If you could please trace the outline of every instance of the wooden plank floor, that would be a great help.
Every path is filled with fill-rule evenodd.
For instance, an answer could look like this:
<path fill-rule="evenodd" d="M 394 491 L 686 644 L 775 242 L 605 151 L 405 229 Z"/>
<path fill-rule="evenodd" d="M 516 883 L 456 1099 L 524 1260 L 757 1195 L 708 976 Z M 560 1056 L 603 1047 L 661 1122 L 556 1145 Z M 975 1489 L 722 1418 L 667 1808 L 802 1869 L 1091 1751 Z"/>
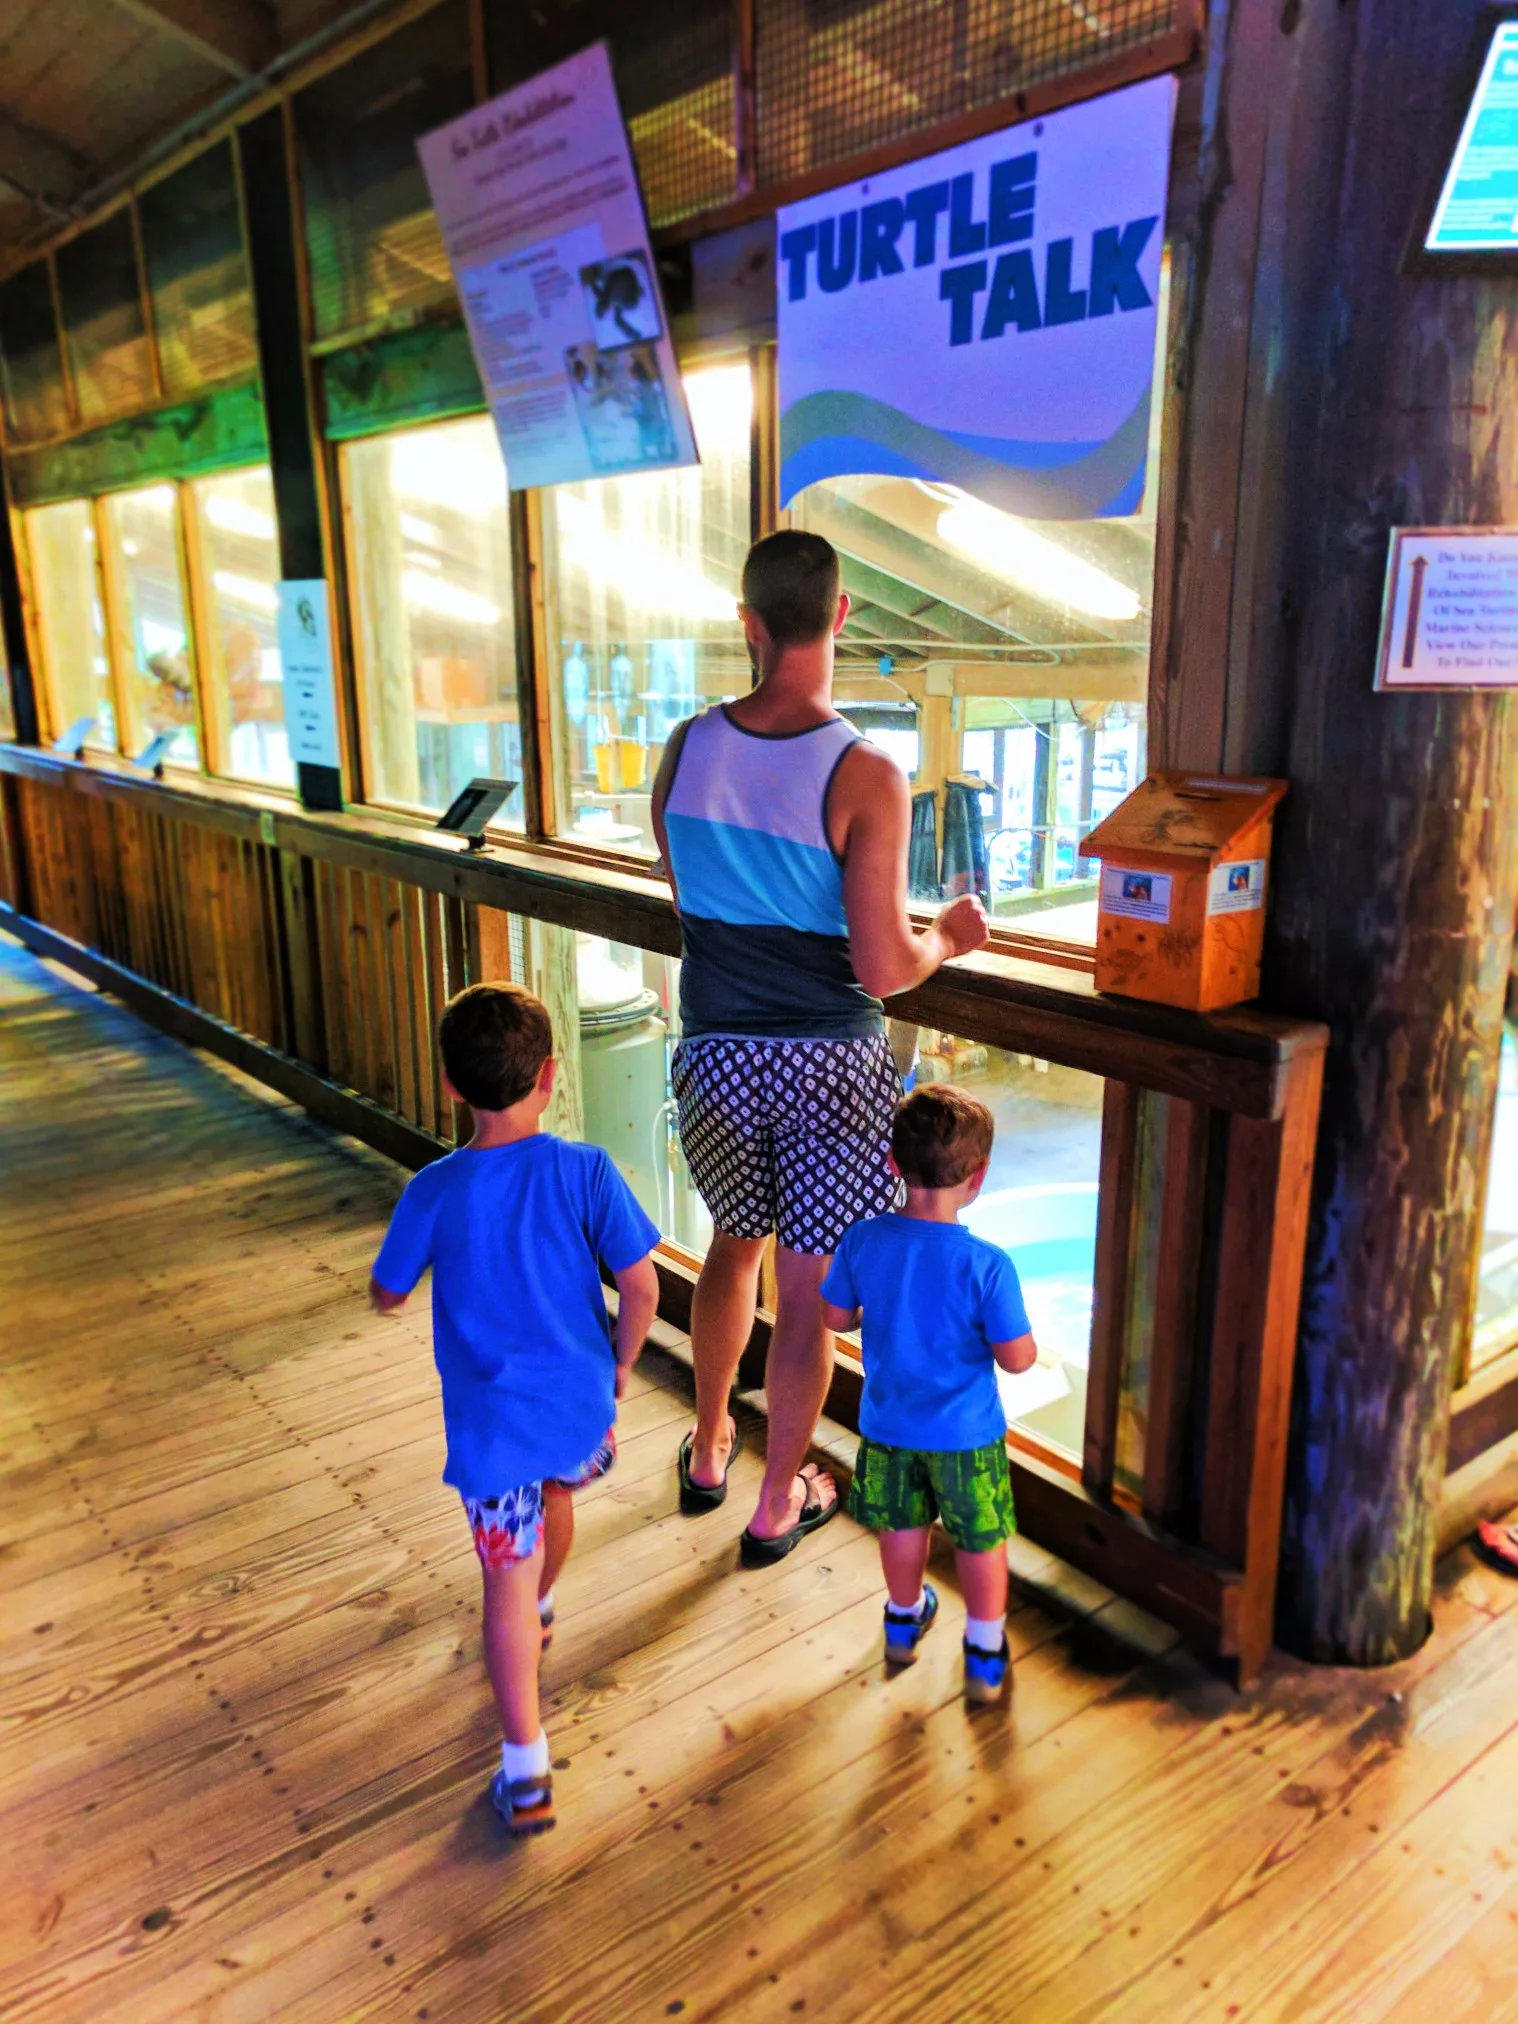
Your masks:
<path fill-rule="evenodd" d="M 1279 1663 L 1243 1698 L 1127 1610 L 1072 1576 L 1057 1597 L 1021 1583 L 1011 1626 L 1019 1682 L 1011 1715 L 961 1705 L 954 1598 L 914 1672 L 887 1682 L 879 1661 L 879 1585 L 871 1542 L 843 1521 L 768 1576 L 739 1575 L 733 1547 L 758 1465 L 751 1446 L 731 1508 L 693 1525 L 675 1515 L 671 1460 L 688 1405 L 678 1365 L 653 1358 L 626 1409 L 618 1470 L 587 1494 L 545 1677 L 562 1802 L 558 1833 L 518 1848 L 500 1839 L 482 1797 L 496 1736 L 478 1652 L 475 1576 L 464 1529 L 446 1490 L 424 1317 L 375 1321 L 360 1294 L 399 1174 L 0 943 L 0 2017 L 66 2020 L 749 2019 L 1291 2020 L 1479 2024 L 1518 2016 L 1518 1587 L 1456 1555 L 1443 1569 L 1433 1640 L 1395 1673 L 1356 1677 Z M 1060 1583 L 1045 1557 L 1025 1551 L 1017 1565 Z"/>

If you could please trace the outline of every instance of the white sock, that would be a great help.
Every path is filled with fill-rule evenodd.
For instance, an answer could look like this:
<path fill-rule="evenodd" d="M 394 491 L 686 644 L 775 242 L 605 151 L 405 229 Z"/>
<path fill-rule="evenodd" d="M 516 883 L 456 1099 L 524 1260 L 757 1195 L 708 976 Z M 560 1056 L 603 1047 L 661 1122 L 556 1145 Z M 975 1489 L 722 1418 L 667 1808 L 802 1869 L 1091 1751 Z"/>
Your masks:
<path fill-rule="evenodd" d="M 502 1743 L 502 1770 L 508 1783 L 528 1778 L 547 1776 L 550 1763 L 548 1740 L 545 1732 L 541 1731 L 535 1742 L 525 1745 L 514 1745 L 508 1742 Z"/>
<path fill-rule="evenodd" d="M 899 1617 L 921 1618 L 926 1605 L 926 1590 L 922 1589 L 914 1604 L 904 1606 L 896 1604 L 893 1600 L 889 1604 L 892 1614 Z"/>
<path fill-rule="evenodd" d="M 965 1628 L 965 1643 L 973 1648 L 994 1655 L 1000 1654 L 1004 1640 L 1005 1616 L 995 1619 L 978 1619 L 967 1616 Z"/>
<path fill-rule="evenodd" d="M 540 1620 L 544 1620 L 552 1613 L 554 1606 L 554 1592 L 551 1588 L 546 1594 L 539 1597 L 537 1605 Z"/>

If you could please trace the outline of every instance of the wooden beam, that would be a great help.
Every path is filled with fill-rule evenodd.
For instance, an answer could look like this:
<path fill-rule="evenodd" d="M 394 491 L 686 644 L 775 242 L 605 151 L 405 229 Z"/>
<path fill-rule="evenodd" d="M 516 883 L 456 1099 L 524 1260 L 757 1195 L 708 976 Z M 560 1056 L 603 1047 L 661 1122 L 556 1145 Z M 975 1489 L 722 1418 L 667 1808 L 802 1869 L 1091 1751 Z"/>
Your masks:
<path fill-rule="evenodd" d="M 27 124 L 0 109 L 0 179 L 43 210 L 62 217 L 68 205 L 84 189 L 93 171 L 88 160 L 52 134 Z"/>
<path fill-rule="evenodd" d="M 274 13 L 259 0 L 113 0 L 116 6 L 148 27 L 176 41 L 204 61 L 241 82 L 255 76 L 268 66 L 278 53 L 279 41 Z"/>

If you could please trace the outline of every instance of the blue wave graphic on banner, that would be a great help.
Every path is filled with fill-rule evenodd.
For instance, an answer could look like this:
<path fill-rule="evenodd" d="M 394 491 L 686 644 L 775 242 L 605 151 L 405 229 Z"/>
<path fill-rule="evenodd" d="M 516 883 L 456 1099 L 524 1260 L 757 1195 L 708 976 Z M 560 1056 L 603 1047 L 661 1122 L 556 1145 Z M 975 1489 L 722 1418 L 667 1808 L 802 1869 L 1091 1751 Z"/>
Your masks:
<path fill-rule="evenodd" d="M 822 391 L 799 399 L 781 417 L 781 502 L 786 505 L 807 485 L 832 477 L 862 472 L 945 481 L 1007 512 L 1024 517 L 1063 520 L 1117 516 L 1135 511 L 1142 495 L 1149 427 L 1150 395 L 1148 388 L 1111 437 L 1097 444 L 1024 442 L 929 428 L 888 403 L 858 394 Z"/>

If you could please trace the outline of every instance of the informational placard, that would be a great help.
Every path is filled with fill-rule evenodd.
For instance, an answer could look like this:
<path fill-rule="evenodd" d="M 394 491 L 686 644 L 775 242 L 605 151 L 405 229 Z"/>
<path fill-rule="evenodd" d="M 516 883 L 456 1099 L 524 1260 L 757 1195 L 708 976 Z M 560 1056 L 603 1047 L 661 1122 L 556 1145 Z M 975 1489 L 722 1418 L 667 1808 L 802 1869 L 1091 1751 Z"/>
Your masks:
<path fill-rule="evenodd" d="M 1437 254 L 1518 253 L 1518 20 L 1496 24 L 1425 241 L 1426 251 Z"/>
<path fill-rule="evenodd" d="M 694 463 L 698 457 L 659 288 L 643 206 L 605 44 L 599 43 L 420 140 L 419 151 L 513 490 Z"/>
<path fill-rule="evenodd" d="M 1390 543 L 1375 687 L 1379 689 L 1478 689 L 1518 687 L 1518 529 L 1403 529 L 1393 530 Z"/>
<path fill-rule="evenodd" d="M 1072 519 L 1133 513 L 1143 499 L 1175 82 L 1159 77 L 784 208 L 779 212 L 777 277 L 782 503 L 818 480 L 861 472 L 943 481 L 1018 516 Z"/>
<path fill-rule="evenodd" d="M 328 590 L 326 579 L 282 580 L 279 584 L 278 636 L 282 665 L 286 726 L 291 759 L 297 764 L 336 768 L 340 765 Z"/>
<path fill-rule="evenodd" d="M 1102 865 L 1099 893 L 1099 912 L 1165 925 L 1170 919 L 1172 878 L 1167 874 L 1129 869 L 1114 865 Z"/>
<path fill-rule="evenodd" d="M 1264 906 L 1267 864 L 1265 859 L 1247 860 L 1217 864 L 1209 874 L 1207 913 L 1213 915 L 1259 911 Z"/>

